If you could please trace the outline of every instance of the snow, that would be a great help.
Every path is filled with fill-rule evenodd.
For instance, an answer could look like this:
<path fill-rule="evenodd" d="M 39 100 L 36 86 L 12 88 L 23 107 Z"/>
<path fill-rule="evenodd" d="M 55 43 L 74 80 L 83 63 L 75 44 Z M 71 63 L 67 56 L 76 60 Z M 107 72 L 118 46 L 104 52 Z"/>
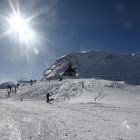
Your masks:
<path fill-rule="evenodd" d="M 139 85 L 140 83 L 140 70 L 139 72 L 140 66 L 140 53 L 135 53 L 135 55 L 131 54 L 127 54 L 109 52 L 97 51 L 88 51 L 90 52 L 72 53 L 68 54 L 56 60 L 55 63 L 46 70 L 44 71 L 43 75 L 43 79 L 46 79 L 52 77 L 53 79 L 65 71 L 70 62 L 71 63 L 73 68 L 75 68 L 81 78 L 98 78 L 108 80 L 113 80 L 120 81 L 120 80 L 124 81 L 129 84 Z"/>
<path fill-rule="evenodd" d="M 7 90 L 0 90 L 0 140 L 139 140 L 140 136 L 140 85 L 129 85 L 124 82 L 120 81 L 120 82 L 98 79 L 67 79 L 60 81 L 55 80 L 38 82 L 33 84 L 33 87 L 28 84 L 24 86 L 20 86 L 18 90 L 16 96 L 14 93 L 10 95 L 10 99 L 6 97 Z M 54 99 L 51 103 L 46 103 L 46 95 L 49 91 Z M 22 97 L 23 101 L 19 101 Z"/>

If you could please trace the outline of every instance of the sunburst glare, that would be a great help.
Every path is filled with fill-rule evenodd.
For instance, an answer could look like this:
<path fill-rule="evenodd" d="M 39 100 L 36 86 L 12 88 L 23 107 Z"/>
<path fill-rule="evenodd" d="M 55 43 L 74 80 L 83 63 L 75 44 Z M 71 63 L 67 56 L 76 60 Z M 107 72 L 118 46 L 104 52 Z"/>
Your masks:
<path fill-rule="evenodd" d="M 12 34 L 14 32 L 16 35 L 16 39 L 17 37 L 20 43 L 25 43 L 27 46 L 29 42 L 33 40 L 32 39 L 34 38 L 34 32 L 28 27 L 28 23 L 27 20 L 23 19 L 20 15 L 15 15 L 11 17 L 8 19 L 8 20 L 11 30 Z"/>
<path fill-rule="evenodd" d="M 3 33 L 0 35 L 3 36 L 8 35 L 19 42 L 19 43 L 23 45 L 31 48 L 31 45 L 36 44 L 37 44 L 37 41 L 41 38 L 37 32 L 33 28 L 31 23 L 33 22 L 34 18 L 35 18 L 41 14 L 40 10 L 38 13 L 34 13 L 31 15 L 26 17 L 26 18 L 22 15 L 26 13 L 23 11 L 21 11 L 20 4 L 18 0 L 12 1 L 13 0 L 8 0 L 11 11 L 8 15 L 10 16 L 1 15 L 7 23 L 7 30 Z"/>
<path fill-rule="evenodd" d="M 9 23 L 12 29 L 13 28 L 16 32 L 20 32 L 18 33 L 23 32 L 28 29 L 28 27 L 26 21 L 21 18 L 22 17 L 16 16 L 14 16 L 9 19 Z"/>
<path fill-rule="evenodd" d="M 0 13 L 0 17 L 7 23 L 3 33 L 0 34 L 0 37 L 7 36 L 8 36 L 13 40 L 11 41 L 15 40 L 16 46 L 21 46 L 16 50 L 20 49 L 23 55 L 24 53 L 27 58 L 29 61 L 32 56 L 32 54 L 37 55 L 43 50 L 42 43 L 44 39 L 44 37 L 38 33 L 35 29 L 34 25 L 38 25 L 34 22 L 37 20 L 33 20 L 37 17 L 41 15 L 43 11 L 38 10 L 28 14 L 31 14 L 28 16 L 26 12 L 27 11 L 23 11 L 23 9 L 20 4 L 19 0 L 8 0 L 9 7 L 9 11 L 4 15 L 4 14 Z"/>

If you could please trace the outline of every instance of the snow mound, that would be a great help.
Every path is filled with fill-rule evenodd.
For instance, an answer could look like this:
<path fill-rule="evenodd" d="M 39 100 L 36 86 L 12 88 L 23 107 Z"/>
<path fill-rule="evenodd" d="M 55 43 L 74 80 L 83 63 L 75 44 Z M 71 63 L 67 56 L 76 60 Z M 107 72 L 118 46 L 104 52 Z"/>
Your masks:
<path fill-rule="evenodd" d="M 140 96 L 139 92 L 140 90 L 140 86 L 129 85 L 124 83 L 125 82 L 120 82 L 104 80 L 98 79 L 100 80 L 94 79 L 64 79 L 66 80 L 59 81 L 55 80 L 39 82 L 36 83 L 31 86 L 29 85 L 24 86 L 20 86 L 17 90 L 17 94 L 11 94 L 9 100 L 21 100 L 21 98 L 24 102 L 26 100 L 41 101 L 45 101 L 46 99 L 46 94 L 50 92 L 51 97 L 49 98 L 54 100 L 51 102 L 58 102 L 79 103 L 111 103 L 115 103 L 119 104 L 121 102 L 124 104 L 139 104 L 140 100 Z M 6 98 L 5 93 L 6 95 L 7 91 L 1 91 L 0 99 L 4 99 Z"/>

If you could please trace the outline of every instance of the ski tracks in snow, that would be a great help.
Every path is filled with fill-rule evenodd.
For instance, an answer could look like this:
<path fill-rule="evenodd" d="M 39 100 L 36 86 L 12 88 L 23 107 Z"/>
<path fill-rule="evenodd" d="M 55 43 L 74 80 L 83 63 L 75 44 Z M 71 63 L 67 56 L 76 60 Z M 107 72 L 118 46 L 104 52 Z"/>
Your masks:
<path fill-rule="evenodd" d="M 1 113 L 0 118 L 0 140 L 21 140 L 21 133 L 19 127 L 19 123 L 12 118 L 10 112 L 7 111 L 7 108 L 5 108 L 1 107 L 0 110 Z"/>
<path fill-rule="evenodd" d="M 6 103 L 1 103 L 0 113 L 1 111 L 0 120 L 0 140 L 57 140 L 68 140 L 73 139 L 73 132 L 67 127 L 66 120 L 62 120 L 61 117 L 60 119 L 56 113 L 53 113 L 47 109 L 46 111 L 45 108 L 40 107 L 38 109 L 38 106 L 34 104 L 26 103 L 28 104 L 27 106 L 25 102 L 23 103 L 18 103 L 10 102 L 10 101 Z M 46 107 L 53 106 L 48 104 L 47 104 Z"/>

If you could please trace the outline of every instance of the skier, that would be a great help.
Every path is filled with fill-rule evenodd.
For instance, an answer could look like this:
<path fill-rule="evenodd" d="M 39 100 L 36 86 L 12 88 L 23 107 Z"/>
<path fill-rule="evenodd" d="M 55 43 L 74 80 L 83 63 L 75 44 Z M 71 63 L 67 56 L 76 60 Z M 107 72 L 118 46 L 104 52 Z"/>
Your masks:
<path fill-rule="evenodd" d="M 49 103 L 50 101 L 50 97 L 49 99 L 50 95 L 48 92 L 46 95 L 46 100 L 47 98 L 46 102 Z"/>
<path fill-rule="evenodd" d="M 31 86 L 33 85 L 33 81 L 32 78 L 30 82 Z"/>
<path fill-rule="evenodd" d="M 8 94 L 7 97 L 10 97 L 11 89 L 12 91 L 12 86 L 10 85 L 7 86 L 7 90 Z"/>
<path fill-rule="evenodd" d="M 15 86 L 15 91 L 14 91 L 16 95 L 17 91 L 17 86 Z"/>

